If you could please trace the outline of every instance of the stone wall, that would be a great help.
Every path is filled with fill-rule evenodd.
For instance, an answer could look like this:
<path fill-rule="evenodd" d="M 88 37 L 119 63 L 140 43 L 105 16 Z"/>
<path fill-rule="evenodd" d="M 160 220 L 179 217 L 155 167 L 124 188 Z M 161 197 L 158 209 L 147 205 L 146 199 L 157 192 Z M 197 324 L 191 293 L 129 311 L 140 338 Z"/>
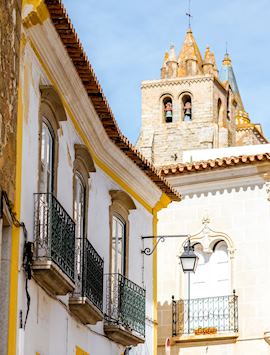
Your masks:
<path fill-rule="evenodd" d="M 169 79 L 148 81 L 142 82 L 142 126 L 140 136 L 136 145 L 144 155 L 156 166 L 167 165 L 182 162 L 182 154 L 184 150 L 199 149 L 209 149 L 229 146 L 229 133 L 234 132 L 235 124 L 227 119 L 227 92 L 213 76 L 209 75 L 203 75 L 180 79 Z M 186 122 L 183 121 L 183 105 L 182 98 L 184 94 L 189 94 L 192 99 L 192 121 Z M 163 98 L 170 96 L 173 107 L 173 123 L 165 123 Z M 219 100 L 221 103 L 221 114 L 219 114 L 218 105 Z M 232 141 L 235 141 L 234 136 Z"/>
<path fill-rule="evenodd" d="M 15 187 L 15 170 L 16 148 L 16 123 L 17 117 L 18 95 L 19 65 L 19 49 L 20 37 L 21 15 L 21 0 L 0 1 L 0 187 L 7 192 L 10 199 L 13 200 Z"/>

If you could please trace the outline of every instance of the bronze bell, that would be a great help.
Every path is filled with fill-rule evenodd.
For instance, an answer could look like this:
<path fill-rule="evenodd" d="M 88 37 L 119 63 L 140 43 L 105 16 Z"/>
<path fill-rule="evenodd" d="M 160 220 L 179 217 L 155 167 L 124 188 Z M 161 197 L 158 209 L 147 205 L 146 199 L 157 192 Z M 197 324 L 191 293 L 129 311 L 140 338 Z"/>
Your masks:
<path fill-rule="evenodd" d="M 189 102 L 186 102 L 184 106 L 184 110 L 185 120 L 188 119 L 190 120 L 192 115 L 192 110 L 191 112 L 192 105 L 191 107 L 191 102 L 187 101 Z"/>
<path fill-rule="evenodd" d="M 166 111 L 166 118 L 172 118 L 172 111 Z"/>

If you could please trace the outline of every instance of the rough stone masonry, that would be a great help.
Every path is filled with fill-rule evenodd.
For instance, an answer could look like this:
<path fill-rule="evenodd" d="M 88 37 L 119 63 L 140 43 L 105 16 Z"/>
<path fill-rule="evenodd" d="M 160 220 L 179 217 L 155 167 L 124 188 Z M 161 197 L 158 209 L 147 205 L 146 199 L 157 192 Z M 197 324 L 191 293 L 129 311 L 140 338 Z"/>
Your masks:
<path fill-rule="evenodd" d="M 18 95 L 19 66 L 20 38 L 21 14 L 21 0 L 0 0 L 0 88 L 0 189 L 4 190 L 8 193 L 9 199 L 13 201 L 14 197 L 15 185 L 16 147 L 16 135 L 17 117 Z"/>

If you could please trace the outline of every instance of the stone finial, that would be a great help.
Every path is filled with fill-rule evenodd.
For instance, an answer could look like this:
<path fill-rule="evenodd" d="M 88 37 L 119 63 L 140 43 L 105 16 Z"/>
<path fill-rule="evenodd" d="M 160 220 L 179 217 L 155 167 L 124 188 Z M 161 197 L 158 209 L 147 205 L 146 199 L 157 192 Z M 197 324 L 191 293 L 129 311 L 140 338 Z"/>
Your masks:
<path fill-rule="evenodd" d="M 191 76 L 195 75 L 202 74 L 202 65 L 203 63 L 200 51 L 197 44 L 192 32 L 193 31 L 189 28 L 186 34 L 183 45 L 178 58 L 178 77 L 182 77 Z"/>
<path fill-rule="evenodd" d="M 161 71 L 161 78 L 164 79 L 170 78 L 174 78 L 178 75 L 177 74 L 178 65 L 176 57 L 175 48 L 173 45 L 171 45 L 169 51 L 165 53 L 165 55 L 162 68 Z"/>
<path fill-rule="evenodd" d="M 224 66 L 231 66 L 232 64 L 232 63 L 229 53 L 226 52 L 222 63 Z"/>
<path fill-rule="evenodd" d="M 203 64 L 203 68 L 204 74 L 212 74 L 218 77 L 218 71 L 217 67 L 214 53 L 212 52 L 211 51 L 209 46 L 206 47 L 206 49 Z"/>
<path fill-rule="evenodd" d="M 169 53 L 167 52 L 165 52 L 163 63 L 161 70 L 161 79 L 165 79 L 167 76 L 167 64 L 169 57 Z"/>

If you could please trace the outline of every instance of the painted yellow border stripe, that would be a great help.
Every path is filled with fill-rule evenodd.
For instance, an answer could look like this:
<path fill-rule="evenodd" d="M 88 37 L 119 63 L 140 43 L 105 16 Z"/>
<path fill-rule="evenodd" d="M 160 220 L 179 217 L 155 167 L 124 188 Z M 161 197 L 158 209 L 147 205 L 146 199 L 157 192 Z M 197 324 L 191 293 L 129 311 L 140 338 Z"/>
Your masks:
<path fill-rule="evenodd" d="M 12 228 L 11 253 L 10 276 L 9 308 L 8 340 L 8 355 L 15 355 L 16 353 L 17 322 L 18 292 L 19 254 L 20 244 L 20 229 L 14 226 Z M 17 127 L 16 138 L 17 138 L 16 145 L 16 174 L 15 193 L 15 197 L 14 210 L 18 219 L 20 220 L 21 194 L 22 163 L 22 133 L 23 129 L 22 122 L 23 111 L 22 102 L 22 96 L 21 77 L 19 77 L 18 98 Z M 22 49 L 24 44 L 23 40 L 21 40 L 20 49 L 20 53 L 22 53 Z"/>
<path fill-rule="evenodd" d="M 153 342 L 153 355 L 157 355 L 158 343 L 158 320 L 157 313 L 158 301 L 157 297 L 158 293 L 157 267 L 158 265 L 157 250 L 156 248 L 153 254 L 153 309 L 154 331 L 153 337 L 154 341 Z M 153 210 L 153 236 L 157 236 L 158 213 L 161 209 L 166 208 L 171 203 L 171 199 L 165 194 L 163 193 L 159 201 L 156 205 Z M 154 238 L 153 241 L 153 246 L 154 248 L 157 242 Z"/>

